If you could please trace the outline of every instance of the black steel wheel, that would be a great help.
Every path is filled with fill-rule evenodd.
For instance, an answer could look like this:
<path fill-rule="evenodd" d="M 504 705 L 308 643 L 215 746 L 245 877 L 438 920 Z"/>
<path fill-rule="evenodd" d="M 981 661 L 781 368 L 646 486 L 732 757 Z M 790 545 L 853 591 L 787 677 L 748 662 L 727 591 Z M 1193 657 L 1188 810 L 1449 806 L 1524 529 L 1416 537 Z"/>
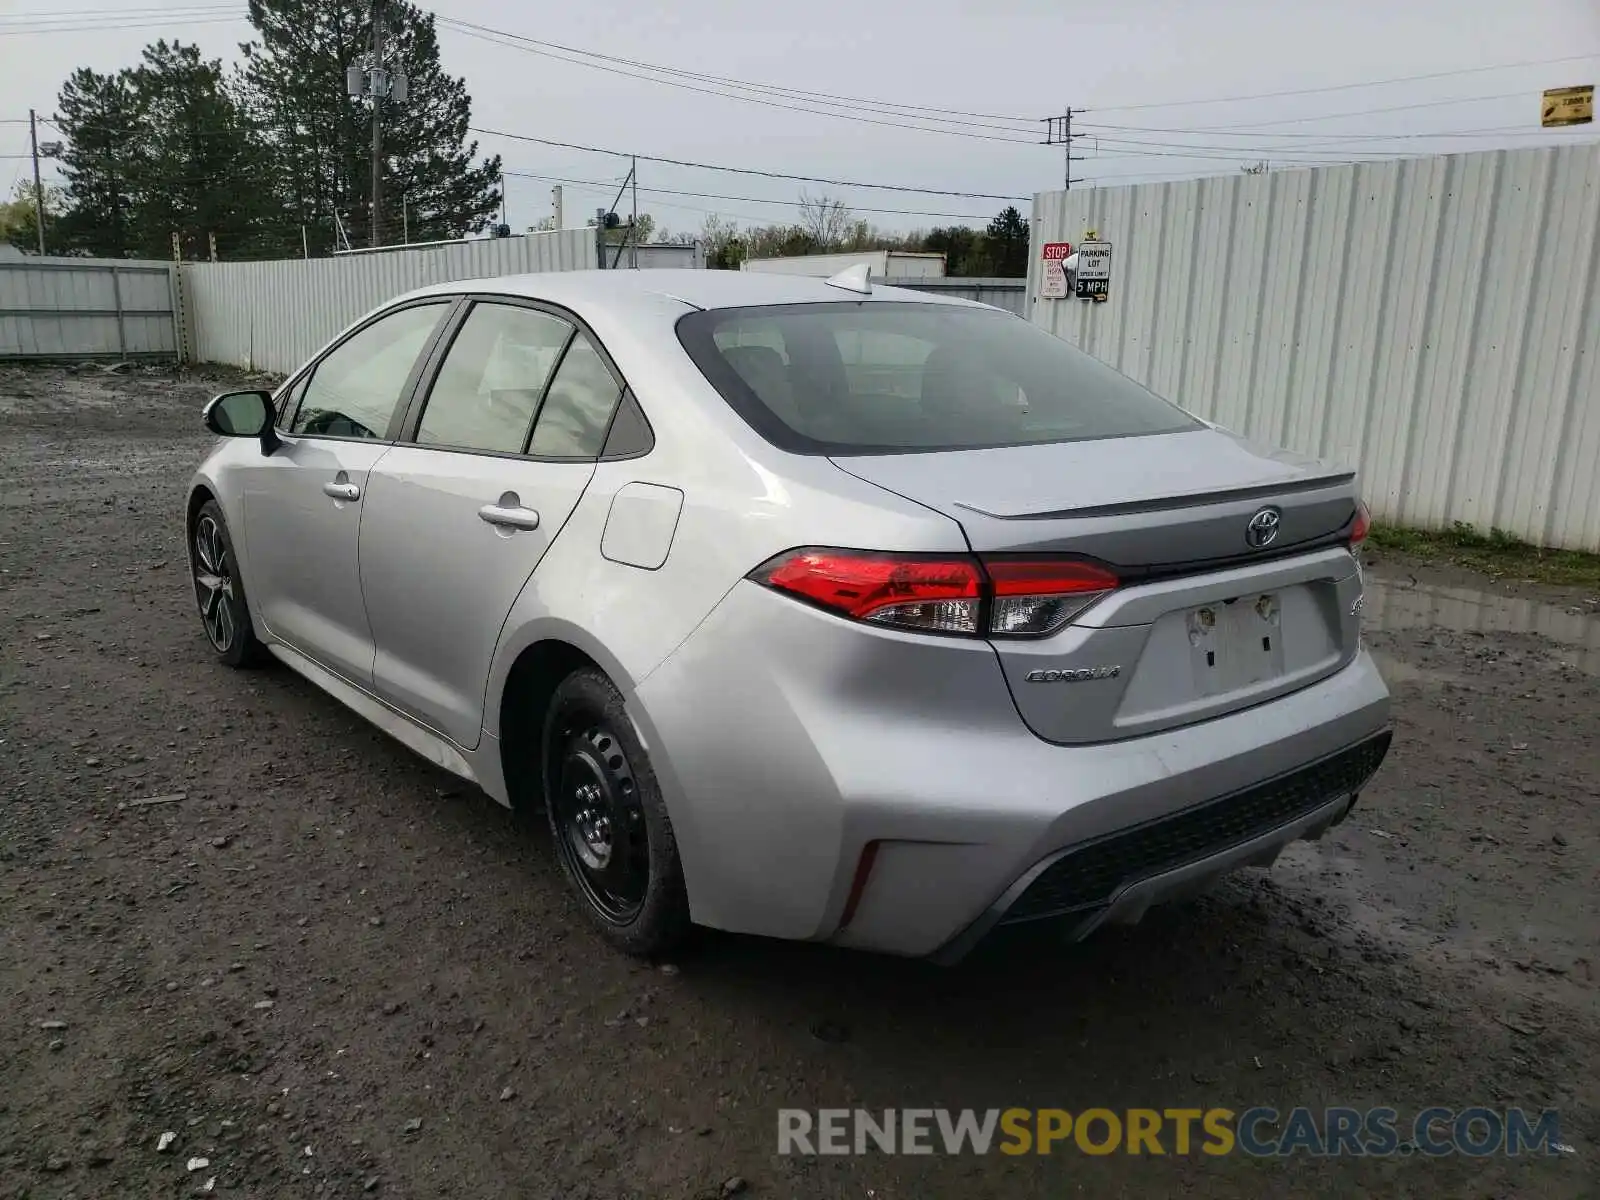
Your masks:
<path fill-rule="evenodd" d="M 247 666 L 264 660 L 266 651 L 255 635 L 235 554 L 221 509 L 214 500 L 208 500 L 198 511 L 192 527 L 189 549 L 194 593 L 205 633 L 218 657 L 231 666 Z"/>
<path fill-rule="evenodd" d="M 547 717 L 542 743 L 546 808 L 558 860 L 593 921 L 610 939 L 629 953 L 649 957 L 664 953 L 682 941 L 689 928 L 687 901 L 671 826 L 647 756 L 628 719 L 623 698 L 609 679 L 595 669 L 575 671 L 556 688 Z"/>
<path fill-rule="evenodd" d="M 560 758 L 556 788 L 552 796 L 553 818 L 560 833 L 558 850 L 592 906 L 606 919 L 623 925 L 637 916 L 648 889 L 650 870 L 648 840 L 636 785 L 615 734 L 608 731 L 595 713 L 593 723 L 574 718 L 557 730 Z M 584 714 L 574 708 L 570 717 L 579 718 Z"/>

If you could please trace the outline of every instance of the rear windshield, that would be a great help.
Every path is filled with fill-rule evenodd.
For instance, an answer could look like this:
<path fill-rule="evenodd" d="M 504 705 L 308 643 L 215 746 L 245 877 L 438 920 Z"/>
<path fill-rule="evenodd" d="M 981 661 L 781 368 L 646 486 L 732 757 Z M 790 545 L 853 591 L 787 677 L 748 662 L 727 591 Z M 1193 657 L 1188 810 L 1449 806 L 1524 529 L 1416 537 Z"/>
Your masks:
<path fill-rule="evenodd" d="M 1197 421 L 1127 377 L 1024 320 L 997 310 L 929 303 L 845 302 L 712 310 L 686 315 L 677 326 L 681 343 L 708 380 L 757 431 L 782 448 L 801 453 L 851 454 L 968 449 L 1167 433 L 1200 427 Z"/>

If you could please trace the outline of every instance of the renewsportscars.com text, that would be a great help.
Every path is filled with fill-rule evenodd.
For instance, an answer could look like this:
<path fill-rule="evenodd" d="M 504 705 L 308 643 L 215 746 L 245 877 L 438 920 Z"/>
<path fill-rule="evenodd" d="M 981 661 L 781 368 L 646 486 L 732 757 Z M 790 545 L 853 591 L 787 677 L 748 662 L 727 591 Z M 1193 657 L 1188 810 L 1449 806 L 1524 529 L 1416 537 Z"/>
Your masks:
<path fill-rule="evenodd" d="M 778 1114 L 778 1153 L 787 1155 L 938 1154 L 955 1155 L 1080 1153 L 1090 1155 L 1224 1155 L 1333 1157 L 1551 1155 L 1573 1152 L 1560 1140 L 1558 1112 L 1550 1110 L 1430 1107 L 1404 1121 L 1396 1108 L 1297 1107 L 1284 1112 L 1260 1105 L 1239 1112 L 1229 1108 L 1085 1109 L 1075 1113 L 1064 1109 L 781 1109 Z"/>

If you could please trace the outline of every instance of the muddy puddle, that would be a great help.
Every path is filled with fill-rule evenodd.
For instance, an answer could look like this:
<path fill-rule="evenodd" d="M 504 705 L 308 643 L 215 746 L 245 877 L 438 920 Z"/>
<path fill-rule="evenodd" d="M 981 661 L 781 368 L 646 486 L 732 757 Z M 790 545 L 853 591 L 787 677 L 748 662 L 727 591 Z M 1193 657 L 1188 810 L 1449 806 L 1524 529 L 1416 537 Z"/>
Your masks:
<path fill-rule="evenodd" d="M 1401 583 L 1368 574 L 1362 624 L 1368 632 L 1397 632 L 1432 629 L 1489 634 L 1531 634 L 1551 640 L 1554 658 L 1590 675 L 1600 675 L 1600 616 L 1586 605 L 1561 606 L 1529 598 L 1508 596 L 1472 587 Z M 1389 654 L 1376 654 L 1390 683 L 1427 674 Z"/>

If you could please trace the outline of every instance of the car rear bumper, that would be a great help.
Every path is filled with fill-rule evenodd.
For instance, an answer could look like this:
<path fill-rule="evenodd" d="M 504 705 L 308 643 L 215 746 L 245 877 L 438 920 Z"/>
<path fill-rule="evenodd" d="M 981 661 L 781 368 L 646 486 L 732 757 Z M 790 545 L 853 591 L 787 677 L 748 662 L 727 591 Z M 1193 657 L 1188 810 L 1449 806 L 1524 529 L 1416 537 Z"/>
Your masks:
<path fill-rule="evenodd" d="M 1275 803 L 1198 836 L 1191 827 L 1205 810 L 1310 771 L 1353 748 L 1370 745 L 1388 729 L 1389 693 L 1364 651 L 1341 670 L 1293 694 L 1200 724 L 1117 742 L 1062 747 L 1034 737 L 1019 718 L 994 653 L 985 643 L 868 629 L 743 583 L 630 698 L 630 710 L 651 753 L 674 826 L 695 921 L 710 927 L 774 936 L 817 940 L 898 954 L 958 958 L 993 928 L 1025 916 L 1066 918 L 1069 934 L 1132 918 L 1160 897 L 1243 863 L 1269 860 L 1289 841 L 1319 832 L 1345 811 L 1369 772 L 1354 771 Z M 1089 904 L 1040 903 L 1039 881 L 1084 874 L 1085 855 L 1128 846 L 1131 835 L 1161 843 Z"/>
<path fill-rule="evenodd" d="M 1106 924 L 1136 924 L 1153 905 L 1199 893 L 1224 874 L 1245 866 L 1269 866 L 1293 840 L 1314 840 L 1346 817 L 1387 753 L 1392 734 L 1386 730 L 1360 743 L 1283 776 L 1095 841 L 1058 850 L 1026 870 L 979 918 L 933 955 L 941 962 L 957 962 L 997 929 L 1050 924 L 1063 942 L 1081 940 Z"/>

